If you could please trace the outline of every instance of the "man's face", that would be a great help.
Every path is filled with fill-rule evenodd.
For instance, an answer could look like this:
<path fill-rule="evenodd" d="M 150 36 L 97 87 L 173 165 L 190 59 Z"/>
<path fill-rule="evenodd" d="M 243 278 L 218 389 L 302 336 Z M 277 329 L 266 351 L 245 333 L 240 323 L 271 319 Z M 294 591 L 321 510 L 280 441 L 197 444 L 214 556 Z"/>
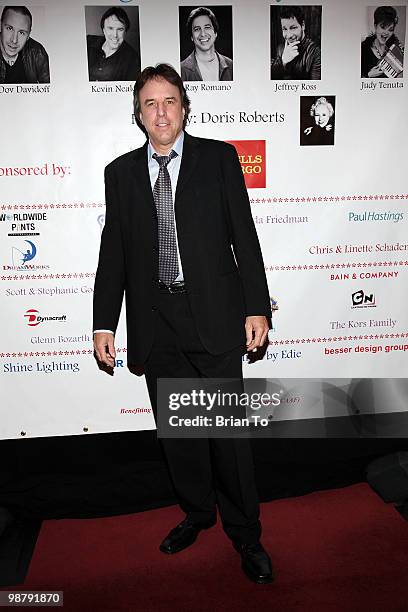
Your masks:
<path fill-rule="evenodd" d="M 394 33 L 395 28 L 395 24 L 388 24 L 387 26 L 382 23 L 383 24 L 377 24 L 375 27 L 375 34 L 377 39 L 381 45 L 385 45 L 385 44 Z"/>
<path fill-rule="evenodd" d="M 139 93 L 140 112 L 139 119 L 147 131 L 151 143 L 153 147 L 159 154 L 164 155 L 168 153 L 182 130 L 185 111 L 183 107 L 179 90 L 176 86 L 170 83 L 163 78 L 158 77 L 148 81 L 142 88 Z"/>
<path fill-rule="evenodd" d="M 305 28 L 304 21 L 301 25 L 294 16 L 290 18 L 281 19 L 281 23 L 283 38 L 286 40 L 284 41 L 289 43 L 298 42 L 302 40 L 304 36 Z"/>
<path fill-rule="evenodd" d="M 316 125 L 322 128 L 323 128 L 328 124 L 330 117 L 329 109 L 324 105 L 323 104 L 319 104 L 315 109 L 314 113 L 314 117 Z"/>
<path fill-rule="evenodd" d="M 0 26 L 1 27 L 0 36 L 0 42 L 2 50 L 7 57 L 14 58 L 22 50 L 28 39 L 30 34 L 30 20 L 28 16 L 19 13 L 13 10 L 9 9 L 3 17 L 3 20 Z"/>
<path fill-rule="evenodd" d="M 215 31 L 211 21 L 209 17 L 205 15 L 202 15 L 195 18 L 192 23 L 192 35 L 191 39 L 196 47 L 201 51 L 208 51 L 214 48 L 215 41 L 217 37 L 217 33 Z"/>
<path fill-rule="evenodd" d="M 109 16 L 111 17 L 106 18 L 104 23 L 103 32 L 105 36 L 106 42 L 111 51 L 115 52 L 123 43 L 126 31 L 124 24 L 114 15 Z"/>

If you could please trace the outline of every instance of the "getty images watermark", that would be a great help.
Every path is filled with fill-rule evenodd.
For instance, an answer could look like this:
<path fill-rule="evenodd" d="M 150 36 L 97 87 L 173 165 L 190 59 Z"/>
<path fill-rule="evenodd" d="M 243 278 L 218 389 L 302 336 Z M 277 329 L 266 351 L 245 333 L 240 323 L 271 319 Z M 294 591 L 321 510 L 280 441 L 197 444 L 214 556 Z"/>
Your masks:
<path fill-rule="evenodd" d="M 218 389 L 214 392 L 207 391 L 203 389 L 193 389 L 189 392 L 174 392 L 169 394 L 169 403 L 168 407 L 170 411 L 177 411 L 181 408 L 186 407 L 192 407 L 199 408 L 207 412 L 225 408 L 229 409 L 233 408 L 238 409 L 244 407 L 248 414 L 248 409 L 254 411 L 267 407 L 280 405 L 281 401 L 280 393 L 253 393 L 229 391 Z M 223 414 L 215 414 L 214 426 L 236 425 L 234 426 L 246 426 L 250 424 L 249 417 L 240 418 L 231 413 L 230 417 Z M 199 425 L 203 421 L 209 425 L 213 425 L 213 418 L 197 414 L 194 418 L 194 423 L 189 423 L 189 426 Z M 178 415 L 173 415 L 169 417 L 169 422 L 171 426 L 178 426 L 186 421 L 186 418 Z M 250 414 L 255 426 L 262 421 L 266 421 L 262 424 L 267 426 L 268 420 L 256 414 Z M 223 384 L 232 384 L 223 382 Z"/>
<path fill-rule="evenodd" d="M 245 388 L 243 382 L 238 379 L 161 379 L 158 383 L 158 437 L 223 437 L 248 436 L 250 427 L 266 427 L 272 410 L 281 404 L 282 389 L 266 389 L 258 390 Z"/>
<path fill-rule="evenodd" d="M 164 438 L 288 437 L 371 437 L 408 436 L 408 406 L 400 399 L 408 396 L 408 379 L 259 379 L 158 379 L 158 405 L 156 419 L 158 436 Z"/>

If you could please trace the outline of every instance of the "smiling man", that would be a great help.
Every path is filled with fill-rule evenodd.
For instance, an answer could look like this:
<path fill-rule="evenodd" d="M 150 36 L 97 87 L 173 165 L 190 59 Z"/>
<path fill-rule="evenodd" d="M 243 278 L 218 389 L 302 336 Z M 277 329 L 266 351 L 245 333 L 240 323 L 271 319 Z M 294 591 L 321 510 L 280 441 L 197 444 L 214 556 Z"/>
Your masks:
<path fill-rule="evenodd" d="M 267 339 L 270 304 L 263 262 L 238 155 L 232 145 L 217 141 L 193 137 L 184 131 L 191 105 L 180 77 L 167 63 L 144 69 L 135 82 L 134 111 L 139 126 L 148 137 L 144 146 L 120 157 L 107 166 L 105 173 L 106 197 L 106 223 L 103 231 L 94 290 L 94 347 L 98 361 L 111 368 L 116 364 L 114 338 L 124 295 L 126 299 L 128 364 L 143 364 L 153 411 L 157 416 L 157 379 L 162 378 L 232 378 L 242 382 L 242 355 L 257 350 Z M 194 543 L 199 533 L 215 525 L 218 507 L 224 530 L 241 556 L 243 570 L 254 582 L 265 583 L 272 581 L 271 561 L 260 543 L 261 527 L 249 439 L 226 439 L 162 438 L 161 442 L 180 505 L 187 517 L 163 539 L 160 550 L 168 554 L 177 553 Z"/>
<path fill-rule="evenodd" d="M 282 79 L 317 80 L 321 78 L 321 57 L 320 46 L 305 34 L 305 16 L 302 8 L 297 6 L 286 6 L 279 8 L 281 29 L 283 38 L 283 42 L 278 46 L 276 56 L 272 58 L 271 67 L 271 79 Z M 273 7 L 275 11 L 277 7 Z"/>
<path fill-rule="evenodd" d="M 100 25 L 103 36 L 87 35 L 89 81 L 134 81 L 140 70 L 140 53 L 126 42 L 125 38 L 130 26 L 130 20 L 125 10 L 119 7 L 111 7 L 104 12 L 101 18 Z"/>
<path fill-rule="evenodd" d="M 186 26 L 189 36 L 194 45 L 194 49 L 190 55 L 181 62 L 181 76 L 183 81 L 233 81 L 233 63 L 230 58 L 217 52 L 215 48 L 215 44 L 219 30 L 218 22 L 214 14 L 209 8 L 203 7 L 198 7 L 191 11 L 187 20 Z"/>
<path fill-rule="evenodd" d="M 32 14 L 26 6 L 4 6 L 0 20 L 0 83 L 18 84 L 23 83 L 50 83 L 48 54 L 40 43 L 30 37 L 32 26 Z"/>

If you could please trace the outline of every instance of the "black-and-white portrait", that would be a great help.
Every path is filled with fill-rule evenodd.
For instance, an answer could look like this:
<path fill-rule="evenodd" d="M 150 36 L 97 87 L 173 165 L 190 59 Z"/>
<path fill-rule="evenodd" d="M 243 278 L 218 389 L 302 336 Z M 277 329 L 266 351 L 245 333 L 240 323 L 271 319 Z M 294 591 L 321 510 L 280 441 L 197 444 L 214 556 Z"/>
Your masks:
<path fill-rule="evenodd" d="M 361 78 L 403 78 L 404 49 L 406 20 L 406 6 L 372 6 L 367 8 L 367 29 L 363 36 L 361 44 Z"/>
<path fill-rule="evenodd" d="M 286 5 L 284 6 L 270 6 L 271 55 L 271 80 L 293 79 L 298 80 L 321 80 L 321 26 L 322 6 L 298 6 Z"/>
<path fill-rule="evenodd" d="M 232 6 L 217 6 L 205 7 L 179 6 L 179 13 L 181 77 L 185 81 L 233 81 L 233 76 L 232 12 Z"/>
<path fill-rule="evenodd" d="M 89 81 L 134 81 L 141 69 L 140 50 L 139 15 L 139 7 L 106 6 L 85 6 Z"/>
<path fill-rule="evenodd" d="M 300 145 L 334 145 L 335 121 L 335 96 L 300 96 Z"/>
<path fill-rule="evenodd" d="M 37 40 L 37 36 L 43 41 L 42 35 L 43 7 L 9 6 L 0 6 L 0 83 L 18 84 L 27 83 L 50 83 L 49 56 L 42 43 Z"/>

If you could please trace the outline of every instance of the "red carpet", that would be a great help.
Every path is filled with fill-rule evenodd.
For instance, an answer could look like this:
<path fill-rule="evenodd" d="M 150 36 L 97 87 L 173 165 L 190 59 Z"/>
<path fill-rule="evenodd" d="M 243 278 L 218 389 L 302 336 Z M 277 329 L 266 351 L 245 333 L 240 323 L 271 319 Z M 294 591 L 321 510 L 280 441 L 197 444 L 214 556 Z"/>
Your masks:
<path fill-rule="evenodd" d="M 314 493 L 303 497 L 276 501 L 262 505 L 263 543 L 270 552 L 277 573 L 273 585 L 254 585 L 241 573 L 239 558 L 219 526 L 201 534 L 194 546 L 170 558 L 157 551 L 160 540 L 183 516 L 176 506 L 137 514 L 103 519 L 47 521 L 43 524 L 24 589 L 64 590 L 64 612 L 107 611 L 167 612 L 173 610 L 188 612 L 272 610 L 278 612 L 341 612 L 406 612 L 408 608 L 408 523 L 402 519 L 392 506 L 385 505 L 365 483 L 347 488 Z"/>

